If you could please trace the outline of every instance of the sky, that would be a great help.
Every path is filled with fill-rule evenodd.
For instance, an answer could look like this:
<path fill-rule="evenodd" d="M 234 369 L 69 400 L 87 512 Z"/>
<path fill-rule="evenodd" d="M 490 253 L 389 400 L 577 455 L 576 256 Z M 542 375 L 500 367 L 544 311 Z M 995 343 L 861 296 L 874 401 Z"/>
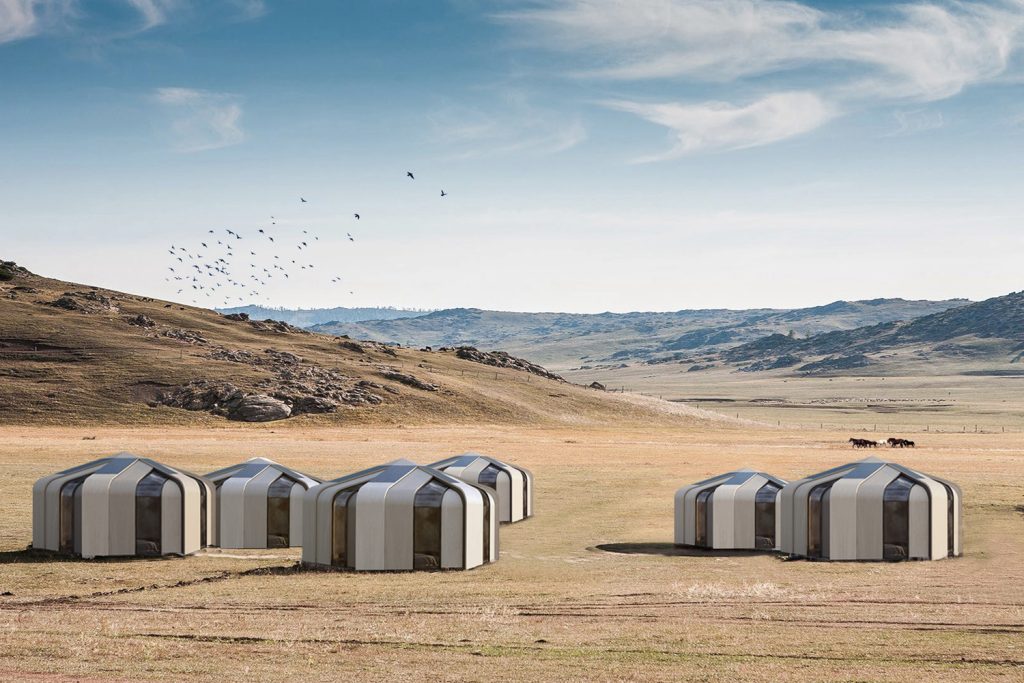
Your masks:
<path fill-rule="evenodd" d="M 1024 288 L 1024 0 L 885 2 L 745 0 L 436 0 L 302 0 L 0 0 L 0 256 L 48 276 L 200 305 L 471 307 L 507 310 L 581 312 L 811 306 L 836 300 L 884 297 L 983 299 Z M 229 262 L 225 274 L 198 276 L 195 290 L 183 251 Z"/>

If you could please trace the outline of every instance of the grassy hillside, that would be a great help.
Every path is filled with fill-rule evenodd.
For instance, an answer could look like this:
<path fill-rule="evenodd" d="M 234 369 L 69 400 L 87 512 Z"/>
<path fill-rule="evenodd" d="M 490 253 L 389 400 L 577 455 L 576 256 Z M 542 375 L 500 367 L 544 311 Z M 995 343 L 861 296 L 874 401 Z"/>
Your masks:
<path fill-rule="evenodd" d="M 35 276 L 9 263 L 0 282 L 0 423 L 223 424 L 226 415 L 238 416 L 242 397 L 265 397 L 243 407 L 257 411 L 287 405 L 295 417 L 275 424 L 420 424 L 424 423 L 599 424 L 607 421 L 669 423 L 702 419 L 700 412 L 613 395 L 521 371 L 458 358 L 454 352 L 421 352 L 311 333 L 280 323 L 232 319 L 213 311 Z M 169 400 L 193 410 L 165 405 Z"/>
<path fill-rule="evenodd" d="M 737 310 L 717 309 L 652 312 L 584 314 L 499 312 L 474 309 L 448 309 L 413 318 L 352 323 L 328 323 L 312 328 L 322 332 L 414 345 L 447 346 L 466 344 L 488 349 L 500 348 L 559 370 L 578 368 L 605 369 L 627 363 L 655 363 L 680 361 L 698 353 L 717 352 L 776 333 L 801 337 L 898 320 L 907 320 L 964 305 L 967 301 L 909 301 L 898 298 L 850 302 L 841 301 L 823 306 L 796 310 L 764 309 Z"/>

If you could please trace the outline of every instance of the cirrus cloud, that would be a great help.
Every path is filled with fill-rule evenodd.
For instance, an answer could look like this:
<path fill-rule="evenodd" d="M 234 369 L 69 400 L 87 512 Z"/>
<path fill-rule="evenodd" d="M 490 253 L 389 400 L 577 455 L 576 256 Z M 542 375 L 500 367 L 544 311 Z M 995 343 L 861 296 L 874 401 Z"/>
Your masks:
<path fill-rule="evenodd" d="M 182 152 L 197 152 L 211 150 L 239 144 L 246 138 L 240 124 L 242 109 L 236 95 L 178 87 L 163 87 L 156 90 L 154 94 L 155 101 L 162 106 L 170 118 L 170 128 L 175 138 L 174 148 Z"/>
<path fill-rule="evenodd" d="M 669 129 L 674 140 L 672 147 L 666 152 L 636 159 L 637 162 L 660 161 L 704 150 L 736 150 L 769 144 L 808 132 L 822 125 L 835 115 L 833 108 L 812 92 L 783 92 L 769 95 L 742 106 L 721 102 L 647 104 L 627 101 L 613 101 L 604 103 L 610 108 L 632 113 Z"/>
<path fill-rule="evenodd" d="M 624 100 L 609 105 L 670 128 L 676 141 L 670 151 L 646 159 L 664 159 L 703 149 L 736 149 L 774 142 L 807 132 L 833 119 L 838 111 L 856 108 L 932 102 L 953 97 L 972 85 L 1005 78 L 1024 40 L 1024 0 L 984 0 L 976 3 L 946 0 L 909 4 L 879 5 L 862 11 L 826 10 L 787 0 L 549 0 L 529 9 L 498 14 L 495 18 L 522 30 L 523 40 L 543 49 L 566 53 L 574 63 L 568 73 L 571 77 L 617 83 L 677 82 L 691 86 L 730 84 L 743 104 L 693 100 L 653 104 Z M 798 81 L 800 94 L 770 85 Z"/>

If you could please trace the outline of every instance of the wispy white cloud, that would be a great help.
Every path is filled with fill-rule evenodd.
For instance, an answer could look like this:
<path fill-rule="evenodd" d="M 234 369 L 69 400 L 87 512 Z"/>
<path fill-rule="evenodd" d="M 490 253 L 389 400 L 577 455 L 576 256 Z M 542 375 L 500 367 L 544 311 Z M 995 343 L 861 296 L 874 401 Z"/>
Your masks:
<path fill-rule="evenodd" d="M 74 0 L 0 0 L 0 44 L 32 37 L 61 26 L 64 20 L 73 14 L 75 7 Z"/>
<path fill-rule="evenodd" d="M 664 160 L 699 151 L 712 150 L 733 150 L 765 145 L 805 133 L 818 127 L 833 117 L 835 113 L 831 106 L 811 92 L 786 92 L 769 95 L 745 105 L 739 106 L 724 102 L 704 102 L 696 104 L 665 103 L 661 104 L 649 104 L 626 101 L 614 101 L 605 103 L 608 107 L 636 114 L 647 120 L 668 128 L 674 140 L 671 148 L 666 152 L 636 159 L 640 162 Z"/>
<path fill-rule="evenodd" d="M 787 0 L 549 0 L 532 9 L 502 13 L 497 19 L 525 29 L 523 39 L 550 50 L 568 52 L 582 65 L 569 73 L 575 77 L 623 82 L 662 80 L 734 85 L 740 97 L 755 104 L 742 105 L 707 102 L 664 104 L 619 103 L 617 107 L 666 126 L 679 135 L 680 143 L 660 158 L 672 157 L 689 149 L 735 149 L 765 142 L 742 143 L 745 138 L 770 142 L 809 131 L 833 118 L 835 110 L 879 104 L 930 102 L 955 96 L 968 86 L 1006 77 L 1014 55 L 1024 45 L 1024 0 L 936 1 L 875 7 L 871 12 L 828 11 Z M 791 76 L 800 81 L 806 103 L 816 99 L 810 112 L 792 111 L 798 118 L 791 126 L 774 116 L 794 101 L 792 93 L 764 94 L 765 77 L 775 82 Z M 723 144 L 700 144 L 703 139 L 720 140 Z M 707 138 L 702 131 L 707 128 L 715 134 Z"/>
<path fill-rule="evenodd" d="M 88 26 L 92 7 L 83 0 L 0 0 L 0 44 L 61 31 L 67 35 L 104 39 L 131 37 L 169 23 L 182 16 L 194 18 L 201 9 L 203 16 L 232 20 L 254 20 L 266 14 L 268 8 L 263 0 L 222 0 L 201 3 L 196 0 L 119 0 L 116 4 L 126 11 L 124 19 L 132 21 L 131 26 L 118 25 Z"/>
<path fill-rule="evenodd" d="M 226 0 L 230 6 L 234 7 L 239 17 L 244 20 L 253 20 L 264 16 L 268 10 L 264 0 Z"/>
<path fill-rule="evenodd" d="M 33 35 L 37 29 L 37 18 L 35 12 L 37 2 L 33 0 L 0 0 L 0 43 L 21 39 Z"/>
<path fill-rule="evenodd" d="M 180 3 L 176 0 L 124 0 L 139 13 L 142 23 L 139 30 L 145 31 L 165 23 L 168 18 L 168 13 L 174 10 Z"/>
<path fill-rule="evenodd" d="M 900 108 L 893 112 L 893 116 L 898 126 L 887 135 L 891 137 L 917 134 L 940 128 L 945 125 L 945 118 L 941 112 L 922 108 L 905 110 Z"/>
<path fill-rule="evenodd" d="M 987 2 L 952 2 L 893 5 L 887 12 L 867 18 L 860 14 L 827 12 L 787 0 L 634 0 L 628 4 L 613 0 L 558 0 L 538 9 L 498 15 L 505 21 L 531 27 L 543 45 L 554 49 L 591 52 L 595 63 L 580 74 L 624 80 L 681 77 L 712 81 L 725 81 L 811 66 L 843 64 L 861 69 L 847 77 L 871 94 L 937 100 L 954 94 L 967 85 L 995 77 L 1007 69 L 1011 52 L 1020 48 L 1024 32 L 1024 3 L 1020 0 L 991 0 Z"/>
<path fill-rule="evenodd" d="M 236 95 L 177 87 L 158 88 L 154 95 L 154 100 L 165 109 L 170 118 L 170 127 L 175 137 L 175 148 L 182 152 L 197 152 L 221 148 L 238 144 L 246 138 L 240 124 L 242 109 Z"/>
<path fill-rule="evenodd" d="M 520 153 L 543 155 L 563 152 L 583 142 L 587 136 L 586 128 L 579 118 L 566 118 L 561 114 L 534 105 L 526 94 L 517 90 L 508 90 L 500 93 L 491 106 L 466 106 L 450 103 L 437 109 L 430 115 L 434 139 L 453 151 L 457 158 L 470 158 Z"/>

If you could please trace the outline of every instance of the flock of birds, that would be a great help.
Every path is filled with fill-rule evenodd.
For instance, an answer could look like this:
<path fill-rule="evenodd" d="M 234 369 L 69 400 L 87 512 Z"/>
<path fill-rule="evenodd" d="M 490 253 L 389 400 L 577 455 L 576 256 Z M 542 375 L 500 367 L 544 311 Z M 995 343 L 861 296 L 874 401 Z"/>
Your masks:
<path fill-rule="evenodd" d="M 303 271 L 316 271 L 312 254 L 320 236 L 307 229 L 288 235 L 283 228 L 277 228 L 277 219 L 271 214 L 268 226 L 257 228 L 255 233 L 245 235 L 233 229 L 208 230 L 207 236 L 192 248 L 171 244 L 168 249 L 170 261 L 164 281 L 178 285 L 177 294 L 191 295 L 191 303 L 225 307 L 239 303 L 259 300 L 272 280 L 289 281 Z M 330 285 L 343 286 L 343 280 L 341 275 L 331 275 Z M 351 232 L 346 232 L 346 239 L 350 242 L 357 241 Z M 352 214 L 354 221 L 361 221 L 361 214 L 356 212 Z M 406 171 L 406 177 L 415 181 L 414 172 Z M 442 189 L 439 196 L 445 198 L 449 194 Z M 300 196 L 300 204 L 307 204 L 308 200 Z"/>

